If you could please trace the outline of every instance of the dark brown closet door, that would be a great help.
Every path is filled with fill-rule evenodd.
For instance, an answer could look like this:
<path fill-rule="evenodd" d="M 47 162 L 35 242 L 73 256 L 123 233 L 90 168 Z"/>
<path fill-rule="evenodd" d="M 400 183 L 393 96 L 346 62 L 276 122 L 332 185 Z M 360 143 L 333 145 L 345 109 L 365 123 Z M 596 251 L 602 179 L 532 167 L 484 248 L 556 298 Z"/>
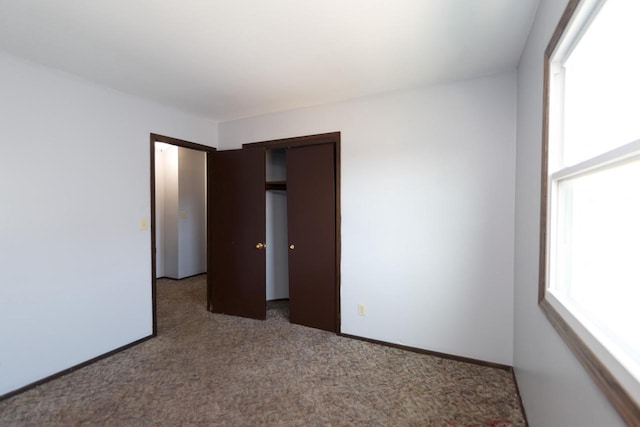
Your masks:
<path fill-rule="evenodd" d="M 289 274 L 290 322 L 334 332 L 336 331 L 336 295 L 335 222 L 335 182 L 334 149 L 333 143 L 289 148 L 286 155 L 287 172 L 287 209 L 289 246 Z"/>
<path fill-rule="evenodd" d="M 265 239 L 265 157 L 263 148 L 250 148 L 241 150 L 221 151 L 213 153 L 211 171 L 212 177 L 211 202 L 208 208 L 212 210 L 211 233 L 212 251 L 211 262 L 212 287 L 211 291 L 212 311 L 257 319 L 266 319 L 266 309 L 265 270 L 266 266 L 264 245 Z"/>

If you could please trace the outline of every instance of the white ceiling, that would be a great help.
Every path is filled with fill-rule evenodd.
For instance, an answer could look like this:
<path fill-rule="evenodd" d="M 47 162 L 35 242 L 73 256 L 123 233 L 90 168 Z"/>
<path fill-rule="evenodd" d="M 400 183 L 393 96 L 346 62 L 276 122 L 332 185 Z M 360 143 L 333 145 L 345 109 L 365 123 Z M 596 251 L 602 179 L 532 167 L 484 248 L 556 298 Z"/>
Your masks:
<path fill-rule="evenodd" d="M 387 91 L 421 86 L 496 72 L 516 67 L 540 0 L 140 0 L 0 0 L 0 51 L 72 73 L 110 87 L 217 120 L 226 120 L 342 100 Z"/>

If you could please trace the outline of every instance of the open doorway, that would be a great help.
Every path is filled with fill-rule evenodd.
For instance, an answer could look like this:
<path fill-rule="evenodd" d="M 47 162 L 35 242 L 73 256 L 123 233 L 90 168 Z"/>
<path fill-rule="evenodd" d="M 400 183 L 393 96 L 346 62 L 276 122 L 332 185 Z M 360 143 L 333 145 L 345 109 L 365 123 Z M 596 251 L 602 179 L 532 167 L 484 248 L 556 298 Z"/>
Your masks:
<path fill-rule="evenodd" d="M 214 152 L 215 148 L 157 134 L 150 134 L 151 234 L 153 337 L 157 335 L 157 318 L 158 304 L 157 281 L 161 278 L 168 278 L 177 280 L 206 274 L 209 249 L 209 240 L 207 236 L 207 191 L 206 156 L 208 152 Z M 202 304 L 206 306 L 208 298 L 203 298 Z"/>
<path fill-rule="evenodd" d="M 210 269 L 211 287 L 211 312 L 263 320 L 267 317 L 268 300 L 289 299 L 289 320 L 293 323 L 339 333 L 340 317 L 340 208 L 339 154 L 340 132 L 327 134 L 315 135 L 249 144 L 244 144 L 241 149 L 222 151 L 211 154 L 211 201 L 225 209 L 214 209 L 211 213 L 211 231 L 215 237 L 211 244 L 211 253 L 217 268 Z M 269 202 L 279 197 L 282 214 L 277 221 L 283 233 L 270 233 L 270 226 L 276 216 L 268 217 Z M 270 174 L 269 159 L 285 174 Z M 276 262 L 275 255 L 281 255 L 281 263 Z M 270 252 L 272 248 L 282 252 Z"/>

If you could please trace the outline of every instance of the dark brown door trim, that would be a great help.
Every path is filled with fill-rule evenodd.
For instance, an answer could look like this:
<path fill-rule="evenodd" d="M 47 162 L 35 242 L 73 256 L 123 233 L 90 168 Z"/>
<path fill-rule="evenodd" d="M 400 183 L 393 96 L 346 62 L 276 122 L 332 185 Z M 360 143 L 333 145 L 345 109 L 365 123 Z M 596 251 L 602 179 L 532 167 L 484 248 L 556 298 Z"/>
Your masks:
<path fill-rule="evenodd" d="M 268 149 L 271 148 L 284 148 L 325 143 L 332 143 L 339 147 L 341 132 L 331 132 L 333 133 L 328 133 L 288 138 L 243 144 L 243 147 L 262 146 Z"/>
<path fill-rule="evenodd" d="M 162 135 L 151 133 L 150 136 L 150 230 L 151 238 L 151 266 L 152 288 L 152 337 L 157 335 L 156 274 L 156 222 L 155 171 L 155 142 L 161 142 L 181 147 L 188 148 L 207 153 L 216 151 L 216 148 Z M 208 235 L 207 237 L 206 249 L 207 255 L 207 270 L 210 271 L 210 261 L 209 257 L 210 249 L 210 240 Z M 207 225 L 209 222 L 209 217 L 211 214 L 211 209 L 207 208 Z M 209 295 L 207 295 L 207 304 L 209 300 Z M 209 186 L 207 186 L 207 192 L 209 192 Z M 208 290 L 211 287 L 207 286 Z"/>
<path fill-rule="evenodd" d="M 319 134 L 305 136 L 243 144 L 243 148 L 245 147 L 262 146 L 268 149 L 298 147 L 300 146 L 322 144 L 334 144 L 335 174 L 335 243 L 336 269 L 335 273 L 336 295 L 336 333 L 341 334 L 340 289 L 341 270 L 340 266 L 341 254 L 341 201 L 340 191 L 341 187 L 340 178 L 341 165 L 340 154 L 341 132 L 333 132 L 329 133 Z"/>

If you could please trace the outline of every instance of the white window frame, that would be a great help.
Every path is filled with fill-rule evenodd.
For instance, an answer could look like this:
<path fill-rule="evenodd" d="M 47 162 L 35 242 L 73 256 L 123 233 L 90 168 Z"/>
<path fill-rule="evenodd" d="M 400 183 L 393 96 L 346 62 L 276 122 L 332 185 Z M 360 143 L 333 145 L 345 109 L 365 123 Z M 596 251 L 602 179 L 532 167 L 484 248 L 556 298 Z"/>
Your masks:
<path fill-rule="evenodd" d="M 640 139 L 570 166 L 561 168 L 558 161 L 561 157 L 560 151 L 552 153 L 548 150 L 561 150 L 562 123 L 564 75 L 562 66 L 606 0 L 570 0 L 545 52 L 544 63 L 544 94 L 541 217 L 539 305 L 557 331 L 622 417 L 630 425 L 640 425 L 640 383 L 618 360 L 625 355 L 614 354 L 607 348 L 607 336 L 598 332 L 598 328 L 571 303 L 549 287 L 557 267 L 551 256 L 556 233 L 558 184 L 565 180 L 596 172 L 603 169 L 616 166 L 640 157 Z"/>

